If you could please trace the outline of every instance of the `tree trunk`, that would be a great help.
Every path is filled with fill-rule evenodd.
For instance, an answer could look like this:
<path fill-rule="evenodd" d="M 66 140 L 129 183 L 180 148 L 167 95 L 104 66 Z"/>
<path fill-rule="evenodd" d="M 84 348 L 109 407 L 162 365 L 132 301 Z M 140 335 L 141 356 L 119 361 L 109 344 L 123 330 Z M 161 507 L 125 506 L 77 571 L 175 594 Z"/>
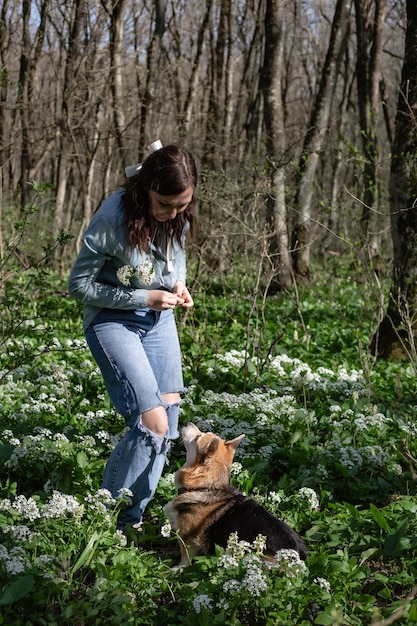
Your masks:
<path fill-rule="evenodd" d="M 356 73 L 362 146 L 364 157 L 363 176 L 364 186 L 362 220 L 362 229 L 368 249 L 366 253 L 370 259 L 378 255 L 379 247 L 378 229 L 376 224 L 379 206 L 379 146 L 380 142 L 379 117 L 381 101 L 380 93 L 381 73 L 382 35 L 385 16 L 386 0 L 375 0 L 374 16 L 370 16 L 370 7 L 366 0 L 355 0 L 357 39 L 358 55 Z"/>
<path fill-rule="evenodd" d="M 390 201 L 393 248 L 394 253 L 392 286 L 386 314 L 382 320 L 371 342 L 371 351 L 376 356 L 382 357 L 413 358 L 414 364 L 417 355 L 415 341 L 417 333 L 416 319 L 417 315 L 417 164 L 416 160 L 417 148 L 417 3 L 413 0 L 407 0 L 407 25 L 404 62 L 395 125 L 395 135 L 392 154 L 390 184 Z"/>
<path fill-rule="evenodd" d="M 210 15 L 212 8 L 213 0 L 207 0 L 206 10 L 198 32 L 197 43 L 197 48 L 192 68 L 191 76 L 189 82 L 185 104 L 185 110 L 183 118 L 184 136 L 186 137 L 191 130 L 193 108 L 198 100 L 197 95 L 198 91 L 197 86 L 200 79 L 200 69 L 203 53 L 203 46 L 208 26 L 210 22 Z M 200 116 L 201 112 L 199 109 L 198 113 Z"/>
<path fill-rule="evenodd" d="M 295 274 L 298 282 L 310 282 L 310 255 L 313 224 L 311 220 L 311 209 L 317 171 L 324 142 L 327 134 L 334 97 L 334 93 L 340 65 L 347 41 L 347 36 L 349 24 L 350 3 L 345 0 L 338 0 L 335 11 L 328 48 L 317 95 L 313 108 L 309 128 L 306 135 L 299 165 L 298 185 L 296 203 L 298 214 L 292 240 L 292 245 Z"/>
<path fill-rule="evenodd" d="M 166 10 L 167 4 L 166 0 L 154 0 L 155 8 L 155 16 L 154 27 L 151 40 L 148 46 L 147 52 L 145 88 L 141 106 L 140 119 L 139 140 L 143 143 L 145 139 L 147 125 L 149 112 L 155 95 L 155 89 L 153 83 L 157 84 L 160 79 L 158 75 L 158 70 L 160 59 L 161 46 L 162 38 L 166 29 Z M 152 136 L 151 141 L 158 139 Z"/>
<path fill-rule="evenodd" d="M 113 5 L 110 29 L 110 72 L 111 88 L 113 103 L 113 116 L 116 139 L 122 169 L 126 168 L 126 152 L 123 137 L 126 125 L 124 112 L 125 94 L 123 88 L 123 41 L 125 0 L 117 0 Z"/>
<path fill-rule="evenodd" d="M 269 239 L 269 251 L 272 275 L 268 293 L 273 294 L 283 288 L 288 288 L 292 286 L 292 271 L 288 232 L 288 219 L 285 198 L 285 176 L 284 167 L 281 162 L 285 149 L 284 109 L 281 88 L 282 76 L 284 0 L 266 0 L 265 25 L 265 50 L 261 84 L 264 101 L 264 120 L 267 137 L 266 142 L 267 155 L 270 171 L 270 192 L 267 198 L 267 228 Z"/>

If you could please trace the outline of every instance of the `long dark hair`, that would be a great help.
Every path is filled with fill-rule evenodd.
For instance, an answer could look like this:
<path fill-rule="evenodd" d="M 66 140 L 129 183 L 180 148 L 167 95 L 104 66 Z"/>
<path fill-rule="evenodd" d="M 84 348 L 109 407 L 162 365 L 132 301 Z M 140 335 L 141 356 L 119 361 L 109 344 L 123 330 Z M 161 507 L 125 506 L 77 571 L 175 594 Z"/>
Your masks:
<path fill-rule="evenodd" d="M 125 184 L 125 191 L 123 195 L 123 204 L 127 219 L 127 225 L 130 244 L 142 250 L 147 250 L 148 237 L 153 235 L 156 225 L 150 213 L 149 190 L 154 191 L 159 194 L 167 196 L 179 194 L 191 186 L 195 189 L 197 182 L 197 171 L 194 159 L 190 153 L 174 145 L 168 145 L 150 154 L 143 163 L 141 168 L 136 175 L 128 179 Z M 178 213 L 174 219 L 168 221 L 163 225 L 167 234 L 171 234 L 178 243 L 183 246 L 182 235 L 186 220 L 192 224 L 195 199 L 194 193 L 192 199 L 184 212 Z"/>

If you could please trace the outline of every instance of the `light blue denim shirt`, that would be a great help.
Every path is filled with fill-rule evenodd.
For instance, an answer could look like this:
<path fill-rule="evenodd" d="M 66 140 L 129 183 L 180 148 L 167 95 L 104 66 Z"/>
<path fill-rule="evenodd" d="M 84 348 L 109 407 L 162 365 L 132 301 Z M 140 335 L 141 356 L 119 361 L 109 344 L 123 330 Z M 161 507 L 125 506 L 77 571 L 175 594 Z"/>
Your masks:
<path fill-rule="evenodd" d="M 185 282 L 186 276 L 186 263 L 185 252 L 175 240 L 172 241 L 172 264 L 168 263 L 165 234 L 158 231 L 154 241 L 149 243 L 149 252 L 143 252 L 129 244 L 125 215 L 122 203 L 122 194 L 124 190 L 121 189 L 110 196 L 101 206 L 92 219 L 83 237 L 82 247 L 72 269 L 68 283 L 69 294 L 84 304 L 83 326 L 85 330 L 102 308 L 132 310 L 142 310 L 147 308 L 147 293 L 149 289 L 157 289 L 163 287 L 171 290 L 178 279 Z M 129 287 L 122 284 L 116 274 L 118 269 L 125 266 L 136 268 L 146 261 L 152 262 L 154 271 L 153 282 L 148 285 L 141 284 L 136 277 L 131 279 Z M 183 239 L 189 227 L 188 222 L 183 234 Z"/>

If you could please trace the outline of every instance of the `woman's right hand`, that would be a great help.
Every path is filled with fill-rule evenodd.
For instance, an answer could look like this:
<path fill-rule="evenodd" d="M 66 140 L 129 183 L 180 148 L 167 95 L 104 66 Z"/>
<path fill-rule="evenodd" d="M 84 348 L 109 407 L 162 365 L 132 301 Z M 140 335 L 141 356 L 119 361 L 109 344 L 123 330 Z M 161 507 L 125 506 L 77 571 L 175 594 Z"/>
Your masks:
<path fill-rule="evenodd" d="M 149 290 L 147 298 L 147 306 L 152 309 L 158 311 L 162 311 L 166 310 L 173 309 L 178 305 L 184 304 L 184 298 L 177 295 L 168 291 L 160 290 Z"/>

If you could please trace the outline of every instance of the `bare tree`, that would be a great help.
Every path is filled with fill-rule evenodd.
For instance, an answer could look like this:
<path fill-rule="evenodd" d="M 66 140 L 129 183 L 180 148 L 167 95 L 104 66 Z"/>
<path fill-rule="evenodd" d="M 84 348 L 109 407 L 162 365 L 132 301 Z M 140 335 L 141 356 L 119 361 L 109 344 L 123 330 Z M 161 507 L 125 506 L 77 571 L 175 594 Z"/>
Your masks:
<path fill-rule="evenodd" d="M 276 288 L 290 284 L 293 270 L 288 237 L 293 230 L 296 213 L 306 208 L 307 234 L 314 232 L 307 224 L 329 220 L 328 206 L 332 206 L 331 221 L 348 236 L 354 231 L 357 185 L 363 160 L 357 151 L 361 130 L 357 90 L 352 89 L 356 69 L 355 47 L 349 46 L 333 93 L 328 79 L 330 98 L 324 97 L 322 80 L 337 0 L 238 0 L 196 0 L 191 3 L 181 0 L 77 0 L 65 3 L 55 0 L 21 3 L 16 0 L 2 0 L 0 16 L 0 134 L 3 206 L 21 207 L 31 179 L 54 183 L 55 191 L 40 201 L 37 228 L 38 239 L 45 239 L 69 228 L 78 235 L 101 200 L 124 180 L 124 165 L 140 161 L 146 144 L 154 138 L 186 144 L 199 158 L 204 179 L 211 183 L 209 212 L 202 202 L 202 218 L 209 217 L 204 227 L 213 230 L 209 248 L 224 260 L 214 267 L 225 270 L 244 255 L 246 260 L 260 252 L 258 244 L 268 224 L 269 253 Z M 386 108 L 396 97 L 403 50 L 398 47 L 405 33 L 401 29 L 402 0 L 387 0 L 380 74 L 384 79 Z M 317 230 L 313 239 L 295 257 L 297 272 L 308 274 L 309 257 L 321 243 L 322 231 Z M 333 98 L 331 119 L 319 115 L 318 96 L 327 102 Z M 386 125 L 382 125 L 381 148 L 388 154 Z M 340 209 L 340 199 L 345 188 L 353 191 Z M 296 198 L 300 204 L 293 212 L 287 198 Z"/>
<path fill-rule="evenodd" d="M 417 356 L 416 349 L 417 329 L 416 325 L 417 307 L 417 176 L 416 163 L 417 143 L 417 5 L 414 0 L 407 0 L 407 26 L 403 70 L 395 124 L 395 136 L 392 155 L 390 186 L 390 200 L 393 248 L 394 252 L 392 285 L 387 310 L 372 340 L 371 349 L 374 355 L 382 357 L 413 357 L 414 363 Z"/>
<path fill-rule="evenodd" d="M 155 7 L 154 21 L 151 38 L 147 47 L 146 60 L 146 64 L 145 87 L 142 98 L 139 131 L 139 139 L 143 144 L 146 133 L 146 129 L 149 123 L 149 113 L 155 97 L 154 82 L 159 82 L 161 69 L 160 64 L 160 60 L 162 56 L 162 38 L 166 29 L 166 14 L 167 0 L 154 0 L 154 9 Z"/>
<path fill-rule="evenodd" d="M 261 84 L 264 100 L 265 125 L 267 137 L 266 143 L 270 174 L 270 191 L 267 197 L 267 225 L 269 233 L 269 250 L 272 267 L 272 278 L 269 288 L 269 294 L 274 293 L 278 290 L 292 285 L 292 273 L 289 246 L 287 216 L 285 196 L 285 171 L 281 160 L 285 150 L 284 110 L 281 89 L 283 53 L 283 39 L 284 0 L 266 0 L 265 22 L 265 40 L 264 63 L 262 70 L 262 80 Z"/>
<path fill-rule="evenodd" d="M 112 4 L 112 8 L 110 28 L 110 71 L 111 89 L 113 100 L 113 112 L 117 146 L 120 154 L 121 162 L 123 168 L 127 165 L 126 160 L 126 148 L 123 135 L 126 126 L 124 108 L 124 94 L 125 92 L 123 84 L 123 43 L 124 21 L 125 0 L 115 0 Z"/>
<path fill-rule="evenodd" d="M 313 226 L 311 219 L 312 207 L 316 177 L 323 145 L 328 132 L 329 122 L 333 107 L 335 89 L 343 54 L 346 46 L 350 14 L 351 2 L 344 0 L 337 0 L 331 31 L 329 43 L 316 98 L 312 110 L 311 118 L 305 138 L 298 169 L 295 206 L 297 211 L 296 224 L 293 234 L 292 243 L 295 275 L 298 281 L 309 282 L 310 278 L 310 261 L 311 241 Z"/>
<path fill-rule="evenodd" d="M 362 229 L 371 259 L 379 253 L 379 239 L 377 231 L 377 217 L 379 206 L 379 165 L 380 157 L 379 153 L 381 140 L 379 119 L 381 110 L 381 63 L 383 39 L 383 28 L 386 10 L 386 0 L 355 0 L 357 40 L 357 59 L 356 74 L 362 146 L 364 158 L 363 173 L 364 189 L 363 196 Z"/>

